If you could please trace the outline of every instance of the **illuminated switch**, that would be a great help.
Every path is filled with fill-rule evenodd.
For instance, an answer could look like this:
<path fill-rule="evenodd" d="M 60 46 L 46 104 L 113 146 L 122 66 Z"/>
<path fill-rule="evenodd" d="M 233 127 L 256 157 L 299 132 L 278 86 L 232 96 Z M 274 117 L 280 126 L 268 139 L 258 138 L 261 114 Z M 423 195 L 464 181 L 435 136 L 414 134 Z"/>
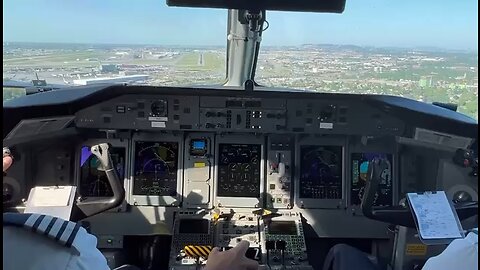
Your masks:
<path fill-rule="evenodd" d="M 201 168 L 206 166 L 206 163 L 204 162 L 195 162 L 194 164 L 194 168 Z"/>

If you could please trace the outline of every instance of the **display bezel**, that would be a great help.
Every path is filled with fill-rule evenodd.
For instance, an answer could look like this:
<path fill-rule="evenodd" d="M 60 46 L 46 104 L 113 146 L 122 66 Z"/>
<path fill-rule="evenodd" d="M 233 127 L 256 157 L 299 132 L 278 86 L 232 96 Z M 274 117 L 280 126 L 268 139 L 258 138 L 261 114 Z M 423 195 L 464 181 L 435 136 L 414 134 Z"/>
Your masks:
<path fill-rule="evenodd" d="M 342 147 L 342 171 L 341 180 L 342 186 L 341 190 L 342 194 L 341 198 L 337 199 L 323 199 L 301 198 L 300 195 L 300 180 L 301 174 L 300 169 L 295 170 L 295 177 L 294 181 L 295 189 L 295 203 L 297 207 L 306 208 L 315 208 L 334 209 L 346 207 L 346 176 L 345 172 L 347 167 L 346 166 L 345 158 L 348 151 L 347 138 L 342 136 L 320 137 L 310 136 L 296 141 L 295 160 L 295 165 L 296 163 L 299 169 L 301 165 L 301 150 L 302 146 L 337 146 Z"/>
<path fill-rule="evenodd" d="M 258 198 L 246 197 L 238 197 L 218 196 L 217 192 L 219 188 L 217 187 L 218 181 L 215 181 L 214 190 L 214 201 L 216 206 L 229 207 L 238 207 L 242 208 L 263 207 L 264 188 L 265 176 L 264 177 L 265 165 L 265 142 L 266 140 L 265 135 L 258 136 L 247 134 L 243 135 L 239 134 L 237 135 L 221 136 L 217 136 L 215 142 L 215 156 L 218 157 L 219 156 L 219 144 L 239 144 L 239 142 L 243 142 L 240 144 L 259 144 L 261 156 L 260 157 L 260 188 L 259 186 L 260 193 Z M 218 158 L 216 158 L 215 161 L 215 179 L 218 179 Z"/>
<path fill-rule="evenodd" d="M 129 183 L 131 191 L 133 190 L 134 180 L 133 174 L 135 163 L 135 152 L 136 142 L 140 141 L 151 142 L 169 142 L 178 144 L 177 167 L 177 178 L 176 189 L 177 191 L 175 196 L 141 195 L 133 195 L 133 192 L 129 192 L 129 203 L 134 205 L 157 206 L 179 206 L 182 200 L 183 180 L 183 162 L 184 152 L 183 133 L 168 134 L 148 133 L 138 133 L 133 135 L 130 148 L 131 148 L 131 156 L 130 169 L 131 175 Z"/>

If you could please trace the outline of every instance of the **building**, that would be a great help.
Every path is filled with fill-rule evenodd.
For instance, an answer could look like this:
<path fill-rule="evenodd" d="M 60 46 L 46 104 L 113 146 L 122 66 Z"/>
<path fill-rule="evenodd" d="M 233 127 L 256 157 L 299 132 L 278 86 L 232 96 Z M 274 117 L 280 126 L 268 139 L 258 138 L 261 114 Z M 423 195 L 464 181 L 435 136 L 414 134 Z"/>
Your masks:
<path fill-rule="evenodd" d="M 118 72 L 118 68 L 117 65 L 113 64 L 102 64 L 100 67 L 100 71 L 103 73 L 107 73 Z"/>
<path fill-rule="evenodd" d="M 88 85 L 104 83 L 109 83 L 107 84 L 114 83 L 140 83 L 148 80 L 150 76 L 146 75 L 131 75 L 127 76 L 112 77 L 96 78 L 92 78 L 73 80 L 73 84 L 76 85 Z"/>

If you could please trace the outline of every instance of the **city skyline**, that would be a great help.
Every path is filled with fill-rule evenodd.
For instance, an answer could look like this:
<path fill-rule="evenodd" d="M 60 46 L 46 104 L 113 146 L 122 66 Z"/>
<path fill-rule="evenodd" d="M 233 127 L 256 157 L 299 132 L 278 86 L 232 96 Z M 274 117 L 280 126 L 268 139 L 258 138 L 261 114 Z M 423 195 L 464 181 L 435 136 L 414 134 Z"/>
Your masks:
<path fill-rule="evenodd" d="M 319 43 L 304 43 L 306 44 L 290 45 L 269 45 L 261 44 L 260 50 L 267 48 L 267 49 L 278 48 L 290 48 L 310 46 L 327 46 L 350 47 L 355 47 L 361 49 L 387 49 L 410 50 L 424 52 L 442 52 L 478 54 L 478 48 L 466 49 L 453 49 L 444 47 L 422 46 L 412 46 L 408 47 L 394 46 L 379 46 L 369 45 L 347 44 Z M 170 48 L 183 48 L 187 49 L 206 48 L 226 48 L 226 43 L 221 45 L 190 45 L 176 44 L 172 45 L 137 43 L 99 43 L 87 42 L 83 43 L 63 42 L 47 42 L 25 41 L 4 40 L 3 45 L 21 44 L 24 45 L 67 45 L 74 46 L 72 45 L 87 46 L 106 46 L 129 47 L 147 47 Z"/>
<path fill-rule="evenodd" d="M 96 43 L 177 45 L 192 46 L 200 44 L 209 46 L 225 44 L 226 34 L 227 10 L 180 8 L 168 8 L 164 1 L 143 0 L 134 2 L 117 0 L 71 2 L 55 0 L 17 1 L 10 0 L 3 3 L 3 39 L 15 42 Z M 439 1 L 428 0 L 419 2 L 414 0 L 395 2 L 374 0 L 356 1 L 349 0 L 343 14 L 266 12 L 270 26 L 264 34 L 262 45 L 269 46 L 296 46 L 309 43 L 348 44 L 360 46 L 392 47 L 437 47 L 458 50 L 475 50 L 478 46 L 478 3 L 474 1 Z"/>

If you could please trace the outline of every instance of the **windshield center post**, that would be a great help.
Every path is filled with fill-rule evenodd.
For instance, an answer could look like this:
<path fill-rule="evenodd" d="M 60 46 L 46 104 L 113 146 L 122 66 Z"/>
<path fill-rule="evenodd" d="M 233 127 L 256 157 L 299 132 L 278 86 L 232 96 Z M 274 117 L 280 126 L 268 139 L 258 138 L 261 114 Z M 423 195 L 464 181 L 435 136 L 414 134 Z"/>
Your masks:
<path fill-rule="evenodd" d="M 254 80 L 256 62 L 261 41 L 261 37 L 266 16 L 266 12 L 264 11 L 236 10 L 229 10 L 228 14 L 227 39 L 227 81 L 224 86 L 243 86 L 247 80 Z"/>

